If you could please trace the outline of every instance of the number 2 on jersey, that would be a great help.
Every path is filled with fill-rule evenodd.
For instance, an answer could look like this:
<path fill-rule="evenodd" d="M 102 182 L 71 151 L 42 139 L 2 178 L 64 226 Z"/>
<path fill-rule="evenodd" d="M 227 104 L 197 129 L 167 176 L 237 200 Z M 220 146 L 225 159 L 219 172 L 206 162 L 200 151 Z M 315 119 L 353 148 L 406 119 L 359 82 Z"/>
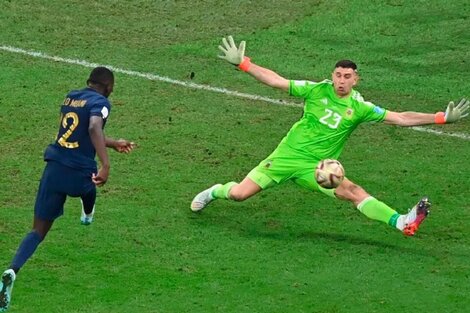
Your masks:
<path fill-rule="evenodd" d="M 326 115 L 319 119 L 322 124 L 324 124 L 333 129 L 336 129 L 339 125 L 342 119 L 342 116 L 335 112 L 329 109 L 325 109 Z"/>
<path fill-rule="evenodd" d="M 73 112 L 69 112 L 61 119 L 61 124 L 63 128 L 67 129 L 66 131 L 57 141 L 61 146 L 66 148 L 73 149 L 79 147 L 79 143 L 77 141 L 73 142 L 68 142 L 67 140 L 72 134 L 74 130 L 75 130 L 79 123 L 79 118 L 77 114 Z M 70 125 L 68 121 L 70 118 L 72 121 Z"/>

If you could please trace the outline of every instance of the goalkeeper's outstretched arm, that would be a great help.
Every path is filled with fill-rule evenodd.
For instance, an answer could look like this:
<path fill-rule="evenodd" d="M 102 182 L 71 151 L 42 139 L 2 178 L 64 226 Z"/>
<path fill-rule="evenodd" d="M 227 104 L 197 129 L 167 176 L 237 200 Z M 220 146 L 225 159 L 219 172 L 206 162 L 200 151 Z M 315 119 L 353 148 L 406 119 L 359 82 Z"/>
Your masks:
<path fill-rule="evenodd" d="M 388 111 L 386 116 L 384 122 L 388 124 L 403 126 L 413 126 L 431 124 L 441 124 L 452 123 L 456 122 L 470 114 L 466 111 L 468 111 L 470 105 L 470 101 L 462 98 L 457 106 L 454 105 L 454 102 L 450 101 L 445 112 L 438 112 L 434 114 L 414 112 L 398 112 Z"/>
<path fill-rule="evenodd" d="M 232 64 L 238 66 L 239 69 L 250 74 L 259 81 L 269 86 L 287 91 L 289 87 L 289 80 L 288 80 L 271 70 L 252 63 L 250 58 L 245 56 L 245 41 L 240 42 L 240 45 L 237 47 L 231 35 L 222 39 L 223 46 L 219 44 L 219 50 L 224 54 L 217 57 L 223 59 Z"/>
<path fill-rule="evenodd" d="M 253 63 L 252 62 L 250 66 L 246 72 L 248 73 L 259 81 L 269 86 L 287 91 L 289 88 L 289 81 L 275 72 L 269 69 L 260 66 Z"/>

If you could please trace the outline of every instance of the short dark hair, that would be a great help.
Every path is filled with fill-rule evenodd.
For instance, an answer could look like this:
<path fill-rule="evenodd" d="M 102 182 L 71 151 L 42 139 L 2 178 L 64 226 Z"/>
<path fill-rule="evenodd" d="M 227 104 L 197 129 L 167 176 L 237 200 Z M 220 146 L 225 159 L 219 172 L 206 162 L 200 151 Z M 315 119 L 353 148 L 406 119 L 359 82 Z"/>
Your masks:
<path fill-rule="evenodd" d="M 335 69 L 339 67 L 346 68 L 350 68 L 354 70 L 355 71 L 357 71 L 357 65 L 353 61 L 344 59 L 346 60 L 341 60 L 336 63 L 335 65 Z"/>
<path fill-rule="evenodd" d="M 92 70 L 86 84 L 95 84 L 104 86 L 108 86 L 114 82 L 114 76 L 113 72 L 109 69 L 105 67 L 97 67 Z"/>

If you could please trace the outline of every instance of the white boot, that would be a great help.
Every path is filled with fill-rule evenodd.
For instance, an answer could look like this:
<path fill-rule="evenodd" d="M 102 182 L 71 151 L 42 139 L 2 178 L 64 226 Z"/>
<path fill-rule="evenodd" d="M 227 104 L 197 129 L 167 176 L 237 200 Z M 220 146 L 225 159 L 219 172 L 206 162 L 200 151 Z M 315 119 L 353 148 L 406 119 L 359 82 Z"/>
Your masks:
<path fill-rule="evenodd" d="M 212 191 L 218 187 L 223 185 L 217 184 L 201 192 L 195 196 L 191 203 L 191 211 L 196 212 L 200 211 L 206 207 L 210 202 L 214 200 L 212 196 Z"/>

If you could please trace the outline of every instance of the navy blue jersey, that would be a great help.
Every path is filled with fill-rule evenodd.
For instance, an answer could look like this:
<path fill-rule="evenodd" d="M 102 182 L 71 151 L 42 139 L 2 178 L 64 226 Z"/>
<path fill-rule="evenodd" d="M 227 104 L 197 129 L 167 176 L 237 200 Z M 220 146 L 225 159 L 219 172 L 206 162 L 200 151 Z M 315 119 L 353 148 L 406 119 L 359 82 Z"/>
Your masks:
<path fill-rule="evenodd" d="M 90 116 L 98 116 L 103 118 L 103 128 L 111 109 L 111 105 L 107 98 L 91 88 L 86 88 L 81 90 L 71 91 L 67 96 L 61 106 L 61 114 L 59 130 L 56 141 L 47 147 L 44 156 L 45 161 L 52 160 L 72 168 L 96 171 L 96 165 L 95 156 L 96 152 L 91 140 L 88 129 Z"/>

